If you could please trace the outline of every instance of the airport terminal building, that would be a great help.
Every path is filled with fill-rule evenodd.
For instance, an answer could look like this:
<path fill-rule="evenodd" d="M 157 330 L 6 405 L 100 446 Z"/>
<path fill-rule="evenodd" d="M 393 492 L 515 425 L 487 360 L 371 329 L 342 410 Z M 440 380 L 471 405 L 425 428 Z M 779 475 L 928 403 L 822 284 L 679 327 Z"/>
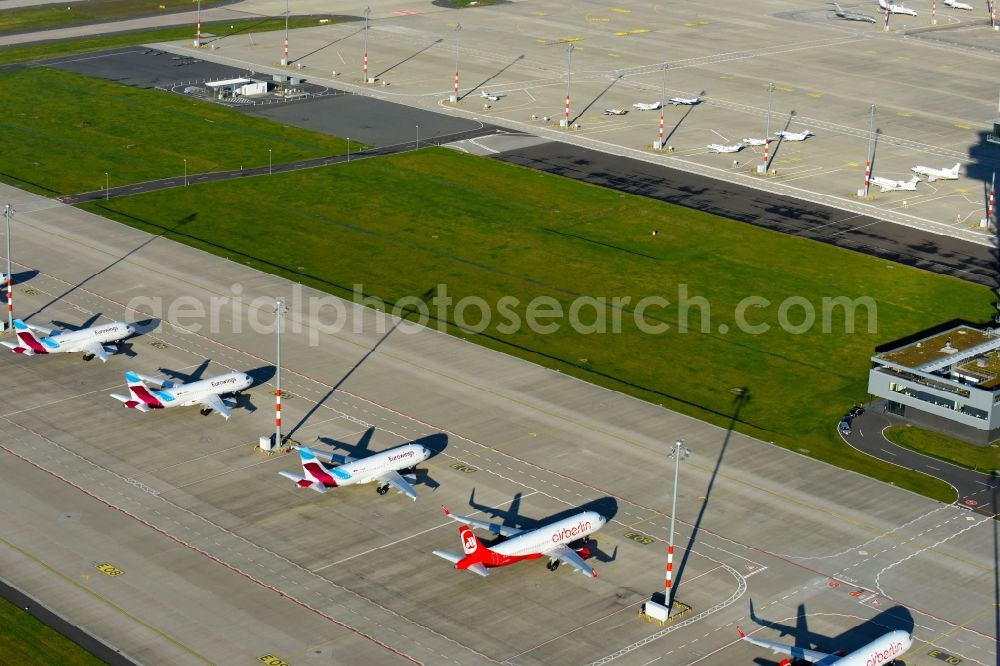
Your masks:
<path fill-rule="evenodd" d="M 903 417 L 909 421 L 979 444 L 987 444 L 1000 437 L 1000 331 L 962 325 L 874 355 L 869 376 L 869 393 L 886 400 L 886 411 Z"/>

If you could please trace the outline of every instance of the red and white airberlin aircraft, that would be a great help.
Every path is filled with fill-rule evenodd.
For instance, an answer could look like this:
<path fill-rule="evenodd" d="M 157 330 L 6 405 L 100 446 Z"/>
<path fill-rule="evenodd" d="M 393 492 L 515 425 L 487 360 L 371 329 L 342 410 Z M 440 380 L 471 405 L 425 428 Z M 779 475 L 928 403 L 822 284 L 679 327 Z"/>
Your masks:
<path fill-rule="evenodd" d="M 489 568 L 502 567 L 525 559 L 549 558 L 548 569 L 554 572 L 563 561 L 589 577 L 597 578 L 597 572 L 584 561 L 591 555 L 587 537 L 602 527 L 607 519 L 593 511 L 584 511 L 529 531 L 454 514 L 442 506 L 445 516 L 463 524 L 458 528 L 465 556 L 445 551 L 435 550 L 434 554 L 456 564 L 454 568 L 468 570 L 481 576 L 487 576 Z M 474 526 L 510 538 L 492 547 L 487 547 L 475 535 L 469 526 Z M 575 547 L 569 545 L 579 541 L 582 545 Z"/>
<path fill-rule="evenodd" d="M 126 408 L 147 412 L 153 409 L 161 409 L 182 406 L 202 405 L 202 415 L 215 411 L 228 420 L 231 415 L 230 407 L 235 401 L 221 399 L 222 395 L 236 393 L 251 386 L 253 381 L 249 374 L 238 372 L 230 372 L 214 377 L 189 383 L 176 384 L 169 380 L 135 373 L 130 371 L 125 374 L 130 396 L 110 394 L 114 398 L 123 403 Z M 150 389 L 145 382 L 159 386 L 159 389 Z"/>
<path fill-rule="evenodd" d="M 64 352 L 83 352 L 85 360 L 96 356 L 103 362 L 107 361 L 109 352 L 117 351 L 113 345 L 110 349 L 104 345 L 111 345 L 135 333 L 134 327 L 123 322 L 113 322 L 76 330 L 58 331 L 33 324 L 28 324 L 19 319 L 12 320 L 18 342 L 0 341 L 1 344 L 9 348 L 14 352 L 28 356 Z M 40 333 L 43 337 L 39 338 L 35 333 Z"/>
<path fill-rule="evenodd" d="M 830 654 L 808 649 L 788 645 L 773 641 L 754 638 L 747 635 L 738 627 L 740 638 L 752 644 L 771 650 L 776 654 L 784 654 L 790 656 L 793 660 L 783 659 L 778 666 L 791 666 L 794 660 L 804 660 L 818 666 L 887 666 L 903 655 L 912 645 L 913 640 L 911 635 L 905 631 L 895 630 L 887 633 L 869 643 L 846 655 Z"/>
<path fill-rule="evenodd" d="M 411 468 L 430 457 L 431 451 L 419 444 L 411 443 L 396 447 L 359 459 L 353 457 L 314 451 L 307 447 L 294 447 L 299 451 L 303 474 L 281 471 L 281 475 L 295 482 L 300 487 L 323 493 L 332 487 L 378 482 L 377 491 L 380 495 L 386 494 L 391 486 L 415 501 L 418 497 L 410 482 L 417 479 L 413 476 L 403 476 L 398 472 Z M 319 456 L 341 464 L 335 467 L 321 461 Z"/>

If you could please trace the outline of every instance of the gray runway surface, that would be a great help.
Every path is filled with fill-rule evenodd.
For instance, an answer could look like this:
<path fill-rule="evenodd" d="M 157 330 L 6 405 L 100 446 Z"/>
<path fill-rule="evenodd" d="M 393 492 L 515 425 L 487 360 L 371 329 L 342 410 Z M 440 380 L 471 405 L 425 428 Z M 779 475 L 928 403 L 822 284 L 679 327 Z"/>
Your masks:
<path fill-rule="evenodd" d="M 1 418 L 0 565 L 12 582 L 134 659 L 149 663 L 249 662 L 271 653 L 293 664 L 335 663 L 694 664 L 725 666 L 768 657 L 734 638 L 737 623 L 772 639 L 788 626 L 795 638 L 830 650 L 858 645 L 892 626 L 914 631 L 918 641 L 908 665 L 940 664 L 932 649 L 984 666 L 996 663 L 995 520 L 942 504 L 426 329 L 391 329 L 385 315 L 337 301 L 317 301 L 315 291 L 6 187 L 0 195 L 18 208 L 17 272 L 40 271 L 16 288 L 16 312 L 40 323 L 78 322 L 93 316 L 138 319 L 160 312 L 167 322 L 103 364 L 68 355 L 32 358 L 0 353 L 5 385 Z M 276 472 L 297 467 L 292 455 L 255 456 L 250 447 L 272 428 L 272 384 L 255 387 L 228 421 L 184 408 L 144 415 L 124 409 L 106 394 L 123 389 L 124 370 L 189 372 L 209 360 L 207 371 L 266 368 L 274 350 L 273 335 L 252 326 L 269 324 L 274 295 L 283 295 L 291 306 L 282 350 L 285 432 L 312 445 L 352 444 L 374 424 L 373 450 L 430 436 L 443 448 L 426 466 L 415 503 L 395 494 L 379 498 L 372 488 L 348 488 L 321 495 L 296 489 Z M 537 560 L 495 571 L 486 579 L 456 571 L 430 551 L 460 548 L 456 526 L 441 515 L 438 504 L 525 525 L 584 506 L 599 505 L 612 520 L 597 536 L 596 581 L 564 569 L 551 573 Z M 694 452 L 683 464 L 678 496 L 678 596 L 695 611 L 681 623 L 662 628 L 634 616 L 639 602 L 661 588 L 670 493 L 666 447 L 680 436 Z M 210 311 L 215 298 L 217 317 L 189 317 L 196 303 Z M 124 573 L 111 577 L 96 567 L 105 563 Z M 757 622 L 747 617 L 752 597 Z"/>

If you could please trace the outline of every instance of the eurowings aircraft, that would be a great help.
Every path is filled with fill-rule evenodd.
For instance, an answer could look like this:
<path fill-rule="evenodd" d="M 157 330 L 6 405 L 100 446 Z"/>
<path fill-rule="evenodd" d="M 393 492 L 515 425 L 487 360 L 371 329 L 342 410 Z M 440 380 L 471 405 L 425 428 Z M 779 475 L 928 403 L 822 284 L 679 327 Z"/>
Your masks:
<path fill-rule="evenodd" d="M 189 383 L 176 384 L 169 380 L 140 374 L 129 371 L 125 375 L 130 395 L 110 394 L 114 398 L 123 403 L 126 408 L 147 412 L 151 410 L 183 406 L 202 405 L 201 413 L 206 416 L 213 410 L 228 420 L 231 415 L 230 406 L 235 405 L 235 401 L 231 399 L 223 400 L 222 395 L 237 393 L 249 387 L 253 381 L 250 375 L 240 372 L 230 372 L 214 377 Z M 145 382 L 160 387 L 157 389 L 150 389 Z"/>
<path fill-rule="evenodd" d="M 836 17 L 840 19 L 848 20 L 863 21 L 873 23 L 877 22 L 874 17 L 864 14 L 856 12 L 843 10 L 837 2 L 832 2 L 834 12 Z"/>
<path fill-rule="evenodd" d="M 972 5 L 958 0 L 943 0 L 944 4 L 945 5 L 952 8 L 966 10 L 973 10 Z"/>
<path fill-rule="evenodd" d="M 743 149 L 744 145 L 741 143 L 730 145 L 725 145 L 712 143 L 707 146 L 710 152 L 721 153 L 736 153 Z"/>
<path fill-rule="evenodd" d="M 918 13 L 914 10 L 906 7 L 902 4 L 897 4 L 894 2 L 887 2 L 887 0 L 878 0 L 880 8 L 884 10 L 888 10 L 890 14 L 901 14 L 908 15 L 916 17 Z"/>
<path fill-rule="evenodd" d="M 766 139 L 748 138 L 744 138 L 742 141 L 743 144 L 747 146 L 762 146 L 766 144 Z"/>
<path fill-rule="evenodd" d="M 656 110 L 661 108 L 661 103 L 659 102 L 645 103 L 641 102 L 637 102 L 632 105 L 635 109 L 642 111 L 649 110 Z"/>
<path fill-rule="evenodd" d="M 668 102 L 673 105 L 697 105 L 702 101 L 701 98 L 696 96 L 697 97 L 689 98 L 674 97 L 669 99 Z"/>
<path fill-rule="evenodd" d="M 609 108 L 604 110 L 603 114 L 608 116 L 625 115 L 627 112 L 627 110 L 623 108 Z"/>
<path fill-rule="evenodd" d="M 780 130 L 775 133 L 775 136 L 780 137 L 788 141 L 804 141 L 807 137 L 815 135 L 808 129 L 798 133 L 784 130 Z"/>
<path fill-rule="evenodd" d="M 549 557 L 547 568 L 554 572 L 562 561 L 591 577 L 596 578 L 598 573 L 584 561 L 591 555 L 587 537 L 601 528 L 607 520 L 596 511 L 584 511 L 532 530 L 524 530 L 501 524 L 488 522 L 454 514 L 442 506 L 445 516 L 463 524 L 458 528 L 465 556 L 438 550 L 432 551 L 436 555 L 453 563 L 456 569 L 471 571 L 481 576 L 487 576 L 490 568 L 506 566 L 522 560 Z M 508 539 L 493 546 L 485 546 L 471 530 L 470 526 L 484 529 Z"/>
<path fill-rule="evenodd" d="M 134 327 L 123 322 L 114 322 L 71 331 L 58 331 L 33 324 L 28 324 L 19 319 L 13 319 L 14 327 L 18 342 L 0 341 L 0 344 L 10 348 L 13 352 L 29 356 L 37 354 L 46 354 L 62 352 L 80 352 L 84 354 L 84 359 L 88 360 L 96 356 L 103 362 L 107 362 L 108 354 L 118 350 L 115 343 L 135 333 Z M 36 332 L 42 334 L 41 338 L 35 335 Z"/>
<path fill-rule="evenodd" d="M 903 655 L 912 645 L 912 636 L 905 631 L 897 630 L 889 632 L 869 643 L 846 655 L 829 654 L 814 650 L 792 646 L 773 641 L 754 638 L 747 635 L 738 627 L 738 632 L 741 639 L 757 646 L 772 650 L 776 654 L 786 654 L 792 659 L 782 659 L 778 666 L 792 666 L 793 661 L 804 660 L 818 666 L 860 666 L 887 665 Z"/>
<path fill-rule="evenodd" d="M 910 181 L 897 180 L 877 176 L 872 178 L 872 182 L 879 187 L 881 192 L 898 191 L 915 191 L 919 180 L 919 176 L 913 176 Z"/>
<path fill-rule="evenodd" d="M 378 482 L 377 491 L 380 496 L 386 494 L 391 486 L 415 501 L 418 497 L 411 483 L 417 481 L 414 475 L 402 475 L 399 471 L 411 469 L 431 456 L 431 451 L 419 444 L 410 443 L 357 459 L 352 457 L 315 451 L 307 447 L 296 446 L 302 466 L 302 475 L 285 471 L 278 472 L 284 477 L 293 481 L 300 487 L 323 493 L 329 488 Z M 328 463 L 322 461 L 321 457 L 328 458 Z M 329 463 L 340 463 L 335 466 Z"/>
<path fill-rule="evenodd" d="M 929 182 L 933 182 L 937 180 L 953 180 L 958 178 L 961 164 L 957 163 L 950 169 L 945 168 L 939 169 L 917 165 L 910 170 L 917 174 L 927 177 Z"/>

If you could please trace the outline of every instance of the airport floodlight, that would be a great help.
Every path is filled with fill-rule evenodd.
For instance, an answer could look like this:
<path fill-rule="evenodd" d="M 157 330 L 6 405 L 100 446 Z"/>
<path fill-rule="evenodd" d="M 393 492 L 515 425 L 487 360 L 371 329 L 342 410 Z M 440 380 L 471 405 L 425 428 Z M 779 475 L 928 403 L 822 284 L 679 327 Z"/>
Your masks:
<path fill-rule="evenodd" d="M 871 171 L 873 159 L 874 125 L 874 117 L 876 109 L 876 105 L 872 104 L 870 108 L 870 123 L 868 149 L 866 162 L 864 186 L 864 195 L 866 198 L 869 194 L 871 175 Z"/>
<path fill-rule="evenodd" d="M 16 211 L 10 203 L 4 205 L 4 213 L 6 229 L 6 261 L 7 265 L 6 276 L 7 303 L 8 319 L 8 331 L 13 331 L 13 305 L 12 274 L 11 247 L 11 236 L 10 221 L 12 216 Z"/>
<path fill-rule="evenodd" d="M 288 0 L 285 0 L 285 21 L 284 44 L 284 55 L 281 64 L 286 67 L 289 63 L 289 27 L 288 23 L 289 19 L 289 11 Z"/>
<path fill-rule="evenodd" d="M 105 172 L 104 174 L 106 178 L 106 182 L 105 191 L 106 194 L 105 199 L 108 200 L 109 198 L 109 177 L 108 172 Z"/>
<path fill-rule="evenodd" d="M 419 149 L 419 125 L 416 125 L 416 149 L 420 150 Z"/>
<path fill-rule="evenodd" d="M 664 62 L 661 67 L 662 74 L 661 79 L 661 92 L 660 107 L 659 130 L 659 150 L 664 150 L 665 139 L 664 134 L 665 94 L 668 64 Z"/>
<path fill-rule="evenodd" d="M 184 186 L 188 186 L 187 165 L 187 160 L 188 159 L 184 158 Z"/>
<path fill-rule="evenodd" d="M 197 7 L 196 38 L 195 36 L 194 47 L 201 47 L 201 0 L 198 0 Z"/>
<path fill-rule="evenodd" d="M 351 142 L 350 138 L 348 136 L 347 139 L 347 160 L 348 164 L 350 162 Z"/>
<path fill-rule="evenodd" d="M 276 399 L 275 424 L 275 446 L 280 447 L 282 441 L 281 436 L 281 367 L 280 352 L 281 348 L 280 337 L 284 315 L 288 313 L 283 297 L 277 297 L 275 303 L 275 307 L 274 311 L 275 317 L 276 347 L 276 390 L 275 395 Z"/>
<path fill-rule="evenodd" d="M 675 471 L 672 498 L 672 505 L 668 544 L 665 586 L 665 597 L 664 601 L 667 608 L 668 617 L 672 606 L 674 595 L 674 589 L 672 584 L 673 572 L 674 537 L 676 512 L 677 490 L 680 464 L 681 460 L 689 456 L 690 452 L 685 446 L 683 440 L 677 440 L 671 448 L 669 456 L 675 459 Z"/>
<path fill-rule="evenodd" d="M 269 161 L 268 159 L 269 165 L 269 170 L 268 172 L 270 176 L 272 173 L 272 149 L 270 148 L 268 149 Z"/>
<path fill-rule="evenodd" d="M 454 30 L 455 34 L 455 62 L 454 85 L 454 93 L 457 102 L 459 87 L 459 34 L 462 30 L 462 26 L 459 22 Z"/>
<path fill-rule="evenodd" d="M 769 167 L 769 149 L 770 133 L 772 106 L 772 99 L 774 88 L 775 87 L 773 82 L 769 82 L 768 87 L 768 107 L 766 123 L 766 128 L 764 140 L 764 173 L 766 173 Z"/>
<path fill-rule="evenodd" d="M 365 18 L 364 31 L 364 41 L 363 64 L 363 83 L 369 83 L 368 68 L 368 38 L 369 18 L 371 11 L 371 6 L 366 6 L 363 12 Z"/>
<path fill-rule="evenodd" d="M 571 76 L 572 56 L 575 46 L 571 41 L 567 46 L 567 83 L 565 105 L 565 117 L 564 124 L 567 128 L 569 127 L 570 105 L 570 92 Z"/>

